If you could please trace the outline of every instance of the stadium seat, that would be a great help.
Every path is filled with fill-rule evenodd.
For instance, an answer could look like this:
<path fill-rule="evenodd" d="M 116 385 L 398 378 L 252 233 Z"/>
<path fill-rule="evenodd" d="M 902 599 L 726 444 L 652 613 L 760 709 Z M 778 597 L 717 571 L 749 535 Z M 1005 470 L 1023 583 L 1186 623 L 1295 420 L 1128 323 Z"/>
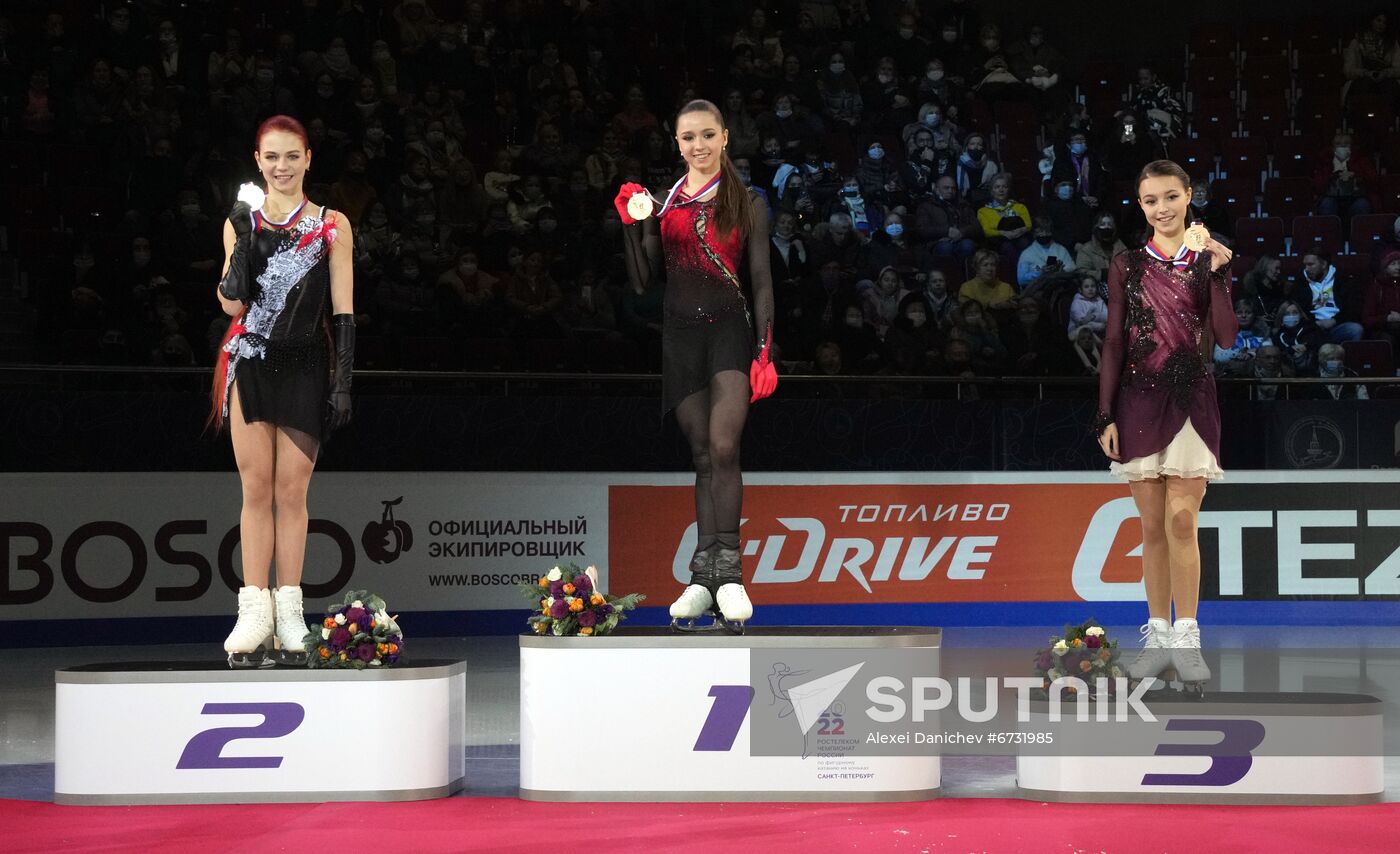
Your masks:
<path fill-rule="evenodd" d="M 1284 221 L 1277 217 L 1258 218 L 1254 217 L 1238 218 L 1235 223 L 1235 243 L 1240 252 L 1256 256 L 1265 255 L 1283 255 L 1285 250 Z"/>
<path fill-rule="evenodd" d="M 1342 61 L 1339 55 L 1331 53 L 1316 54 L 1300 53 L 1297 58 L 1294 76 L 1294 86 L 1297 93 L 1303 98 L 1340 98 L 1340 84 L 1342 80 Z"/>
<path fill-rule="evenodd" d="M 1239 35 L 1239 50 L 1243 57 L 1246 69 L 1250 63 L 1257 60 L 1278 57 L 1289 58 L 1289 46 L 1288 33 L 1281 23 L 1251 20 Z"/>
<path fill-rule="evenodd" d="M 1311 137 L 1291 136 L 1273 138 L 1273 151 L 1271 160 L 1273 176 L 1289 178 L 1307 177 L 1312 173 L 1313 160 L 1317 152 Z"/>
<path fill-rule="evenodd" d="M 1378 193 L 1381 210 L 1400 210 L 1400 173 L 1392 173 L 1380 176 L 1379 188 Z"/>
<path fill-rule="evenodd" d="M 1236 133 L 1238 129 L 1237 106 L 1232 98 L 1225 96 L 1219 97 L 1200 97 L 1194 100 L 1191 115 L 1191 127 L 1198 136 L 1214 138 L 1218 140 Z"/>
<path fill-rule="evenodd" d="M 1184 168 L 1194 178 L 1208 178 L 1213 176 L 1218 168 L 1216 163 L 1218 146 L 1214 139 L 1204 138 L 1179 138 L 1171 141 L 1169 150 L 1171 158 Z"/>
<path fill-rule="evenodd" d="M 1211 184 L 1211 197 L 1225 202 L 1231 212 L 1239 216 L 1251 216 L 1256 212 L 1259 189 L 1259 181 L 1257 177 L 1240 176 L 1230 178 L 1218 179 Z"/>
<path fill-rule="evenodd" d="M 1335 16 L 1317 16 L 1295 22 L 1291 27 L 1291 48 L 1299 55 L 1300 65 L 1303 56 L 1313 56 L 1332 55 L 1337 57 L 1338 61 L 1337 69 L 1340 74 L 1340 58 L 1337 54 L 1340 46 Z"/>
<path fill-rule="evenodd" d="M 1341 253 L 1344 247 L 1344 238 L 1341 220 L 1338 216 L 1316 215 L 1294 217 L 1292 224 L 1292 253 L 1301 255 L 1312 249 L 1320 249 L 1330 254 Z"/>
<path fill-rule="evenodd" d="M 1382 238 L 1394 233 L 1393 225 L 1396 218 L 1396 214 L 1384 213 L 1353 216 L 1350 229 L 1350 251 L 1354 253 L 1370 253 L 1381 251 Z"/>
<path fill-rule="evenodd" d="M 1392 348 L 1390 342 L 1385 340 L 1362 340 L 1343 343 L 1345 368 L 1359 376 L 1376 377 L 1394 377 L 1395 373 Z"/>
<path fill-rule="evenodd" d="M 1367 253 L 1338 255 L 1333 255 L 1333 264 L 1337 268 L 1339 277 L 1345 281 L 1360 283 L 1369 282 L 1373 277 L 1372 266 L 1372 255 Z"/>
<path fill-rule="evenodd" d="M 1234 60 L 1227 56 L 1195 58 L 1189 66 L 1185 89 L 1198 99 L 1228 97 L 1236 92 L 1238 75 Z"/>
<path fill-rule="evenodd" d="M 1311 213 L 1314 208 L 1314 188 L 1310 178 L 1280 178 L 1269 178 L 1265 184 L 1263 207 L 1266 215 L 1288 219 Z"/>
<path fill-rule="evenodd" d="M 1232 24 L 1218 22 L 1200 22 L 1192 24 L 1189 36 L 1189 46 L 1193 65 L 1207 58 L 1228 58 L 1237 50 L 1237 38 Z"/>
<path fill-rule="evenodd" d="M 1281 92 L 1257 94 L 1250 92 L 1240 113 L 1240 133 L 1244 136 L 1262 138 L 1267 141 L 1277 139 L 1290 130 L 1292 120 L 1291 113 L 1286 98 Z"/>
<path fill-rule="evenodd" d="M 1252 178 L 1256 183 L 1256 188 L 1261 186 L 1260 182 L 1269 168 L 1268 151 L 1268 140 L 1262 136 L 1230 137 L 1221 140 L 1219 169 L 1225 178 Z"/>

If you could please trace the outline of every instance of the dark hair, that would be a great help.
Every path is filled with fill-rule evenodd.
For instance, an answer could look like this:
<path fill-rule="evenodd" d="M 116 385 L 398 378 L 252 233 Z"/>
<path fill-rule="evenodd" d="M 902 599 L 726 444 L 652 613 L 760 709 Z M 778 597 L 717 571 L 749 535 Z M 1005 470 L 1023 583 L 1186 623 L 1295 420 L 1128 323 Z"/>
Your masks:
<path fill-rule="evenodd" d="M 1140 199 L 1140 187 L 1142 182 L 1150 177 L 1173 177 L 1182 182 L 1184 188 L 1189 189 L 1192 185 L 1192 180 L 1187 172 L 1179 165 L 1173 161 L 1165 159 L 1160 159 L 1147 163 L 1139 174 L 1135 182 L 1135 192 Z"/>
<path fill-rule="evenodd" d="M 1305 258 L 1310 255 L 1318 258 L 1329 265 L 1332 263 L 1332 254 L 1318 247 L 1307 248 L 1302 254 L 1302 257 Z"/>
<path fill-rule="evenodd" d="M 725 149 L 721 151 L 721 169 L 723 176 L 715 198 L 716 204 L 715 226 L 719 235 L 730 235 L 736 228 L 746 241 L 752 228 L 753 220 L 750 192 L 737 177 L 737 170 Z M 713 116 L 721 129 L 726 129 L 723 114 L 714 103 L 703 99 L 696 99 L 685 104 L 677 114 L 677 125 L 680 117 L 690 113 L 707 112 Z"/>

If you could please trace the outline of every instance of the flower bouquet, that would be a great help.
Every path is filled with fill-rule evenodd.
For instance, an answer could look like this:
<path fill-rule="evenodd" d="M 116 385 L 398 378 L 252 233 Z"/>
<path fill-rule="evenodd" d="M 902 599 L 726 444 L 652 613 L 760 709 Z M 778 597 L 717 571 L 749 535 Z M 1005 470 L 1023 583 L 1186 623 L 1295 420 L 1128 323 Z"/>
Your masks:
<path fill-rule="evenodd" d="M 367 591 L 348 592 L 341 605 L 328 608 L 326 617 L 319 625 L 309 626 L 305 642 L 308 668 L 343 668 L 364 669 L 368 667 L 392 666 L 400 661 L 404 645 L 402 632 L 395 619 L 389 615 L 382 598 Z"/>
<path fill-rule="evenodd" d="M 1109 695 L 1116 693 L 1116 683 L 1114 679 L 1126 675 L 1119 665 L 1119 643 L 1108 637 L 1105 630 L 1092 617 L 1077 626 L 1065 626 L 1063 636 L 1049 638 L 1050 646 L 1037 652 L 1034 662 L 1035 672 L 1043 679 L 1042 690 L 1048 692 L 1055 679 L 1071 676 L 1081 678 L 1092 691 L 1098 678 L 1106 678 Z M 1077 693 L 1075 686 L 1065 686 L 1064 691 L 1070 694 Z"/>
<path fill-rule="evenodd" d="M 600 636 L 610 633 L 625 617 L 626 612 L 634 609 L 645 597 L 639 593 L 618 597 L 607 594 L 598 589 L 598 576 L 596 568 L 591 566 L 584 570 L 573 564 L 554 566 L 533 585 L 521 585 L 521 591 L 533 602 L 534 612 L 527 620 L 535 634 L 561 636 Z"/>

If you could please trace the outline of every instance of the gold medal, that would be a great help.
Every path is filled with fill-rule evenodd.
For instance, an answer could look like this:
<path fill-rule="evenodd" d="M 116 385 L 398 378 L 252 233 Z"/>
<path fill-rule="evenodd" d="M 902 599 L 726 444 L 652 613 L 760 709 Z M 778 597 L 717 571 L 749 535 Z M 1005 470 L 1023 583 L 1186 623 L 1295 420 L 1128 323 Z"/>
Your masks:
<path fill-rule="evenodd" d="M 1209 236 L 1209 231 L 1202 223 L 1195 223 L 1186 229 L 1183 241 L 1186 247 L 1195 252 L 1200 252 L 1205 249 Z"/>
<path fill-rule="evenodd" d="M 654 209 L 654 203 L 649 194 L 642 192 L 631 196 L 627 203 L 627 209 L 630 216 L 635 220 L 643 220 L 652 216 Z"/>

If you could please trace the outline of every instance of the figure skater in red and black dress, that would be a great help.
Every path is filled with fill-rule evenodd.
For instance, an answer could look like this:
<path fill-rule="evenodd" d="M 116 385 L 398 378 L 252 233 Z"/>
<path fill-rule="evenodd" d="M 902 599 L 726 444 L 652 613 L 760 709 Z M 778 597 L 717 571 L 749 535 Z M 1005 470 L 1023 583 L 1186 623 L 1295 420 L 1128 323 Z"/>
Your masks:
<path fill-rule="evenodd" d="M 238 593 L 238 621 L 224 644 L 232 667 L 304 663 L 307 626 L 303 618 L 301 584 L 308 522 L 306 495 L 322 440 L 350 419 L 354 342 L 352 236 L 347 218 L 309 202 L 302 188 L 312 157 L 304 127 L 290 116 L 273 116 L 258 129 L 254 157 L 267 191 L 245 184 L 224 228 L 226 259 L 217 297 L 231 322 L 215 372 L 211 423 L 228 425 L 242 486 L 240 529 L 243 586 Z M 275 557 L 277 587 L 268 584 Z"/>
<path fill-rule="evenodd" d="M 726 151 L 729 135 L 720 111 L 711 101 L 695 100 L 683 106 L 676 119 L 676 142 L 688 168 L 659 207 L 639 184 L 623 185 L 615 202 L 623 222 L 628 273 L 637 287 L 653 287 L 665 281 L 663 339 L 663 411 L 674 410 L 690 448 L 696 473 L 695 492 L 697 543 L 690 565 L 690 582 L 670 609 L 674 629 L 694 630 L 696 618 L 710 613 L 717 627 L 740 633 L 753 608 L 743 585 L 739 530 L 743 487 L 739 455 L 740 440 L 750 405 L 773 392 L 778 378 L 771 360 L 773 297 L 768 253 L 769 237 L 768 209 L 761 196 L 747 190 Z M 746 254 L 752 304 L 746 297 L 738 272 Z"/>
<path fill-rule="evenodd" d="M 1171 667 L 1187 691 L 1200 696 L 1210 671 L 1202 656 L 1198 616 L 1200 559 L 1197 535 L 1200 508 L 1207 482 L 1223 475 L 1219 462 L 1220 421 L 1215 384 L 1202 349 L 1202 336 L 1208 327 L 1217 342 L 1233 342 L 1239 328 L 1230 293 L 1231 251 L 1213 239 L 1202 225 L 1187 226 L 1193 184 L 1182 167 L 1161 159 L 1145 166 L 1137 182 L 1138 201 L 1152 232 L 1145 247 L 1120 253 L 1112 261 L 1108 275 L 1109 315 L 1102 355 L 1097 433 L 1113 473 L 1128 481 L 1143 527 L 1143 566 L 1150 621 L 1142 627 L 1143 648 L 1127 668 L 1130 680 L 1154 679 Z"/>

